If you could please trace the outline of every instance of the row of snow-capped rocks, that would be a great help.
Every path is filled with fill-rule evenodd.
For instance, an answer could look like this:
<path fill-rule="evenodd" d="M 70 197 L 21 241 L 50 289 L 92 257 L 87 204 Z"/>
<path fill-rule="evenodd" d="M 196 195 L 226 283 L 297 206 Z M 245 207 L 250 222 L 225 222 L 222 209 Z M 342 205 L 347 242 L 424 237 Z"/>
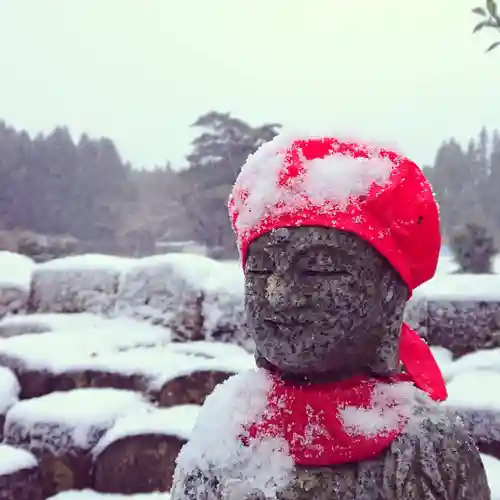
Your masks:
<path fill-rule="evenodd" d="M 0 448 L 0 500 L 42 500 L 68 490 L 60 499 L 100 498 L 97 494 L 136 494 L 170 490 L 175 460 L 181 447 L 188 439 L 200 406 L 217 385 L 232 375 L 255 367 L 253 356 L 237 345 L 203 341 L 174 343 L 167 329 L 129 318 L 106 319 L 89 313 L 76 314 L 40 314 L 7 317 L 0 322 L 0 330 L 9 330 L 11 335 L 0 338 L 0 430 L 2 441 Z M 71 491 L 88 489 L 80 493 Z"/>
<path fill-rule="evenodd" d="M 39 264 L 24 256 L 7 252 L 0 252 L 0 316 L 19 313 L 68 313 L 89 312 L 108 317 L 132 317 L 145 320 L 152 324 L 170 328 L 175 338 L 192 340 L 211 339 L 236 343 L 251 350 L 252 344 L 243 331 L 244 297 L 243 273 L 237 262 L 221 263 L 203 256 L 174 253 L 138 259 L 132 259 L 101 255 L 85 255 L 63 258 Z M 500 346 L 500 274 L 486 275 L 469 275 L 449 274 L 441 270 L 433 279 L 416 290 L 405 312 L 406 320 L 424 336 L 430 344 L 449 348 L 456 357 L 479 349 Z"/>
<path fill-rule="evenodd" d="M 205 339 L 228 340 L 245 345 L 249 343 L 242 335 L 240 327 L 243 313 L 243 273 L 236 263 L 222 263 L 202 256 L 174 253 L 139 259 L 124 258 L 104 255 L 83 255 L 57 259 L 38 265 L 25 256 L 8 252 L 0 252 L 0 316 L 19 313 L 66 313 L 89 312 L 109 317 L 133 317 L 146 320 L 152 324 L 169 327 L 177 338 L 195 340 Z"/>
<path fill-rule="evenodd" d="M 169 491 L 176 457 L 182 445 L 188 440 L 200 407 L 216 385 L 232 375 L 255 367 L 253 357 L 243 349 L 231 344 L 204 341 L 172 343 L 167 329 L 129 318 L 108 319 L 87 313 L 75 314 L 49 314 L 7 317 L 0 322 L 0 331 L 10 330 L 10 335 L 0 339 L 0 427 L 3 443 L 0 449 L 0 499 L 45 499 L 59 493 L 58 500 L 67 500 L 97 493 L 76 493 L 72 490 L 91 490 L 101 494 L 133 494 Z M 500 399 L 496 400 L 496 388 L 500 383 L 500 350 L 481 351 L 454 359 L 451 352 L 442 348 L 432 348 L 447 382 L 450 397 L 446 405 L 464 419 L 485 457 L 485 462 L 491 470 L 498 466 L 500 455 Z"/>

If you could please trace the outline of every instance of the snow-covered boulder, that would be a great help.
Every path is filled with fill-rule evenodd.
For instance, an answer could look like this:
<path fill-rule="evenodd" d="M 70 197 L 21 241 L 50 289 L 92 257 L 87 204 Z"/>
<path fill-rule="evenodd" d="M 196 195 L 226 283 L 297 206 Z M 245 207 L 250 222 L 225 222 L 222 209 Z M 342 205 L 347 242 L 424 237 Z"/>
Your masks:
<path fill-rule="evenodd" d="M 3 431 L 6 413 L 19 399 L 20 389 L 20 385 L 14 373 L 10 369 L 0 366 L 0 441 L 3 437 Z"/>
<path fill-rule="evenodd" d="M 35 262 L 31 259 L 23 255 L 5 251 L 0 251 L 0 318 L 10 313 L 18 313 L 26 310 L 30 294 L 30 285 L 33 271 L 35 267 Z"/>
<path fill-rule="evenodd" d="M 6 415 L 4 443 L 22 448 L 32 453 L 38 458 L 42 472 L 44 499 L 62 490 L 86 488 L 91 487 L 91 471 L 92 463 L 91 450 L 119 418 L 135 413 L 142 413 L 152 406 L 136 392 L 112 389 L 78 389 L 67 392 L 57 392 L 38 398 L 22 401 L 13 406 Z"/>
<path fill-rule="evenodd" d="M 146 324 L 129 318 L 106 319 L 101 326 L 69 332 L 61 331 L 15 336 L 0 341 L 0 364 L 13 370 L 20 381 L 22 398 L 33 398 L 55 391 L 69 390 L 80 387 L 106 387 L 136 390 L 156 399 L 163 407 L 186 403 L 201 404 L 215 386 L 233 374 L 255 366 L 253 357 L 241 348 L 228 344 L 204 342 L 184 343 L 170 343 L 170 331 L 164 328 Z"/>
<path fill-rule="evenodd" d="M 118 319 L 108 319 L 93 313 L 36 313 L 25 315 L 14 315 L 8 316 L 0 320 L 0 338 L 4 338 L 31 333 L 41 333 L 53 331 L 64 331 L 70 333 L 95 329 L 97 327 L 107 327 L 115 329 L 120 322 Z M 137 328 L 137 321 L 135 325 L 129 325 L 127 326 Z M 124 327 L 125 323 L 120 323 Z"/>
<path fill-rule="evenodd" d="M 37 460 L 34 455 L 27 451 L 4 444 L 0 444 L 0 500 L 43 500 L 42 486 L 40 470 Z"/>
<path fill-rule="evenodd" d="M 111 494 L 99 493 L 94 490 L 87 489 L 83 490 L 74 490 L 62 492 L 47 500 L 170 500 L 170 494 L 161 492 L 132 495 Z"/>
<path fill-rule="evenodd" d="M 48 312 L 65 313 L 90 312 L 107 315 L 113 308 L 119 284 L 120 276 L 124 269 L 130 266 L 134 260 L 118 257 L 94 254 L 89 254 L 52 260 L 36 266 L 33 272 L 30 302 L 30 312 Z"/>
<path fill-rule="evenodd" d="M 172 328 L 180 340 L 192 340 L 213 339 L 245 343 L 241 333 L 244 305 L 243 295 L 244 289 L 243 276 L 236 266 L 229 264 L 223 264 L 203 256 L 173 253 L 140 259 L 123 273 L 116 302 L 115 315 L 129 315 Z"/>
<path fill-rule="evenodd" d="M 472 370 L 455 375 L 447 385 L 448 393 L 448 399 L 444 404 L 461 418 L 477 445 L 480 451 L 500 459 L 500 399 L 497 388 L 500 384 L 500 373 L 484 370 Z"/>
<path fill-rule="evenodd" d="M 414 296 L 408 304 L 405 311 L 405 319 L 418 331 L 424 336 L 430 345 L 446 347 L 458 356 L 481 349 L 495 347 L 500 347 L 500 275 L 476 275 L 458 274 L 452 275 L 440 274 L 416 290 Z"/>
<path fill-rule="evenodd" d="M 200 407 L 192 404 L 170 408 L 153 410 L 139 417 L 136 415 L 122 418 L 104 435 L 93 450 L 94 462 L 94 489 L 100 492 L 133 494 L 155 491 L 170 491 L 177 456 L 181 448 L 188 440 L 194 427 Z"/>
<path fill-rule="evenodd" d="M 486 454 L 481 454 L 481 458 L 486 471 L 486 473 L 491 492 L 491 500 L 500 500 L 500 460 Z"/>
<path fill-rule="evenodd" d="M 80 328 L 75 325 L 74 329 L 19 335 L 0 340 L 0 364 L 14 371 L 21 384 L 21 395 L 22 399 L 40 396 L 56 390 L 66 390 L 78 387 L 97 386 L 136 389 L 140 381 L 129 372 L 122 378 L 119 374 L 112 376 L 109 371 L 101 373 L 97 368 L 105 366 L 96 362 L 99 356 L 109 353 L 141 347 L 161 346 L 169 343 L 172 333 L 167 329 L 142 323 L 129 318 L 118 318 L 116 319 L 104 319 L 94 327 Z M 92 372 L 93 367 L 98 371 Z"/>

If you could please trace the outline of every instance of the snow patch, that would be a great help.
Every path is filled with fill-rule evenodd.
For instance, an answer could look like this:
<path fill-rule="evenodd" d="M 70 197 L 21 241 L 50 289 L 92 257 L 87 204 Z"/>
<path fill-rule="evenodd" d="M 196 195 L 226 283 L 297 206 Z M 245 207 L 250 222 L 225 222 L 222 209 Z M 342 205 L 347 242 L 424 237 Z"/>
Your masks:
<path fill-rule="evenodd" d="M 188 441 L 190 437 L 199 413 L 200 407 L 196 405 L 182 405 L 170 408 L 155 409 L 141 414 L 136 414 L 118 419 L 112 428 L 106 432 L 106 433 L 93 450 L 94 458 L 102 453 L 108 446 L 117 441 L 128 437 L 151 434 L 157 434 L 176 437 L 181 440 Z"/>
<path fill-rule="evenodd" d="M 415 299 L 424 299 L 436 301 L 489 301 L 500 302 L 500 275 L 494 274 L 486 275 L 452 274 L 454 275 L 438 274 L 431 280 L 423 284 L 415 290 L 414 295 Z"/>
<path fill-rule="evenodd" d="M 359 407 L 347 406 L 339 410 L 339 416 L 347 433 L 352 436 L 360 436 L 372 437 L 388 435 L 395 430 L 400 428 L 401 422 L 408 421 L 413 414 L 413 410 L 416 404 L 416 395 L 418 390 L 411 382 L 403 382 L 395 384 L 377 384 L 373 390 L 371 403 L 367 408 Z"/>
<path fill-rule="evenodd" d="M 500 460 L 491 456 L 484 454 L 480 454 L 486 473 L 491 492 L 491 500 L 500 500 Z"/>
<path fill-rule="evenodd" d="M 500 374 L 490 371 L 477 370 L 456 374 L 447 385 L 448 397 L 444 404 L 455 407 L 459 407 L 468 409 L 489 410 L 498 411 L 500 408 L 500 402 L 494 396 L 494 388 L 500 387 Z"/>
<path fill-rule="evenodd" d="M 184 447 L 179 455 L 174 484 L 182 489 L 182 478 L 197 470 L 216 475 L 221 482 L 220 488 L 231 497 L 242 497 L 253 490 L 261 490 L 268 499 L 274 496 L 291 481 L 294 465 L 286 441 L 278 438 L 266 438 L 262 440 L 250 440 L 249 446 L 244 446 L 241 440 L 247 427 L 262 418 L 267 405 L 267 395 L 272 385 L 271 380 L 263 369 L 242 373 L 231 378 L 219 386 L 215 390 L 207 399 L 201 410 L 190 440 Z M 207 486 L 199 483 L 198 488 L 202 489 Z M 205 492 L 200 490 L 199 497 Z"/>
<path fill-rule="evenodd" d="M 129 319 L 124 318 L 120 320 L 109 320 L 108 327 L 98 327 L 87 330 L 83 329 L 67 332 L 61 331 L 27 334 L 12 337 L 0 340 L 0 358 L 5 365 L 17 370 L 45 370 L 55 373 L 60 373 L 72 368 L 94 367 L 97 362 L 97 357 L 105 354 L 142 346 L 150 346 L 166 344 L 170 341 L 171 333 L 168 329 L 153 326 Z"/>
<path fill-rule="evenodd" d="M 367 193 L 372 185 L 383 185 L 388 181 L 394 167 L 393 163 L 387 158 L 376 157 L 367 159 L 361 158 L 355 158 L 338 154 L 334 154 L 321 159 L 317 159 L 307 162 L 307 171 L 304 177 L 304 192 L 315 205 L 322 205 L 329 202 L 337 204 L 343 209 L 351 197 L 358 197 Z"/>
<path fill-rule="evenodd" d="M 0 476 L 9 475 L 25 469 L 30 469 L 35 467 L 39 464 L 37 460 L 30 452 L 4 444 L 0 444 Z"/>
<path fill-rule="evenodd" d="M 169 346 L 172 352 L 184 354 L 188 355 L 201 356 L 208 358 L 238 358 L 242 357 L 247 359 L 252 358 L 253 360 L 253 355 L 249 354 L 246 350 L 237 345 L 223 342 L 197 341 L 193 342 L 172 343 Z"/>
<path fill-rule="evenodd" d="M 49 498 L 48 500 L 126 500 L 130 499 L 137 500 L 170 500 L 170 494 L 161 492 L 126 495 L 118 494 L 108 494 L 100 493 L 90 490 L 71 490 L 59 493 L 54 496 Z"/>
<path fill-rule="evenodd" d="M 105 319 L 100 316 L 89 313 L 84 313 L 66 314 L 43 313 L 39 314 L 19 315 L 5 317 L 0 322 L 0 337 L 8 337 L 28 333 L 39 333 L 51 331 L 59 329 L 69 329 L 67 330 L 93 328 L 98 325 L 102 324 Z"/>
<path fill-rule="evenodd" d="M 238 231 L 245 232 L 267 217 L 284 213 L 291 213 L 303 207 L 306 202 L 304 198 L 308 199 L 315 205 L 330 208 L 334 204 L 342 207 L 352 199 L 368 192 L 373 185 L 385 185 L 388 181 L 395 165 L 387 158 L 383 158 L 376 147 L 369 148 L 370 157 L 362 159 L 334 153 L 322 159 L 308 160 L 300 158 L 305 171 L 284 185 L 280 185 L 280 176 L 287 163 L 286 158 L 289 153 L 288 149 L 294 141 L 308 136 L 293 137 L 288 134 L 278 134 L 274 139 L 261 146 L 254 154 L 250 155 L 243 166 L 235 184 L 234 195 L 230 202 L 238 212 L 236 224 Z"/>
<path fill-rule="evenodd" d="M 36 398 L 20 401 L 9 410 L 6 416 L 5 427 L 5 436 L 28 433 L 30 445 L 43 448 L 47 446 L 52 447 L 54 453 L 60 452 L 60 447 L 70 447 L 74 446 L 86 450 L 95 445 L 98 438 L 99 431 L 107 431 L 118 418 L 137 412 L 142 413 L 153 406 L 141 395 L 133 391 L 103 388 L 86 388 L 62 392 L 56 392 Z"/>
<path fill-rule="evenodd" d="M 37 272 L 39 270 L 63 271 L 61 272 L 72 271 L 99 270 L 110 270 L 121 271 L 125 269 L 133 263 L 134 263 L 134 259 L 108 255 L 96 254 L 85 254 L 79 255 L 55 259 L 36 265 Z"/>
<path fill-rule="evenodd" d="M 492 348 L 494 349 L 482 350 L 467 354 L 459 358 L 450 364 L 446 365 L 443 370 L 443 374 L 447 380 L 449 380 L 458 375 L 469 372 L 482 371 L 487 371 L 500 373 L 500 348 Z"/>
<path fill-rule="evenodd" d="M 8 410 L 18 401 L 21 388 L 18 380 L 14 373 L 8 368 L 0 366 L 0 415 L 5 415 Z"/>
<path fill-rule="evenodd" d="M 29 292 L 30 288 L 32 272 L 36 265 L 33 260 L 23 255 L 6 251 L 0 251 L 0 289 L 5 288 L 12 288 L 24 291 Z"/>

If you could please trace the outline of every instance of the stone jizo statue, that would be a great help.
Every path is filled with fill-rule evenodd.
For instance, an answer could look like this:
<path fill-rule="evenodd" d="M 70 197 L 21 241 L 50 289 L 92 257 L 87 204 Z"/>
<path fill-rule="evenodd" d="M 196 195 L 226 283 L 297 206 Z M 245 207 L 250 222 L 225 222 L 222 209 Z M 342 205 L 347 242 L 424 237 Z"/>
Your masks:
<path fill-rule="evenodd" d="M 321 137 L 301 139 L 278 136 L 246 161 L 235 186 L 228 205 L 245 272 L 246 327 L 255 342 L 257 370 L 236 375 L 216 389 L 203 406 L 193 437 L 180 453 L 174 480 L 173 500 L 234 500 L 275 498 L 282 500 L 490 500 L 485 472 L 477 449 L 461 423 L 440 404 L 446 397 L 446 389 L 440 372 L 426 343 L 402 321 L 403 310 L 414 289 L 434 275 L 441 243 L 438 212 L 431 188 L 419 168 L 404 156 L 382 147 Z"/>

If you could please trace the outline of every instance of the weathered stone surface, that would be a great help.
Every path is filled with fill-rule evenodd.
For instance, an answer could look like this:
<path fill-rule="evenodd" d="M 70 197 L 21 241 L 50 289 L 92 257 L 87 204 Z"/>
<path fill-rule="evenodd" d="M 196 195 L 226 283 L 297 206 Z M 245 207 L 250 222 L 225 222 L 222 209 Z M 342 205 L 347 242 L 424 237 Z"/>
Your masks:
<path fill-rule="evenodd" d="M 409 304 L 405 312 L 405 318 L 427 341 L 431 345 L 444 347 L 452 351 L 454 355 L 458 357 L 468 353 L 487 348 L 500 347 L 500 302 L 474 300 L 458 301 L 421 299 Z"/>
<path fill-rule="evenodd" d="M 193 404 L 164 409 L 156 409 L 141 415 L 136 414 L 120 419 L 101 439 L 94 449 L 94 489 L 100 492 L 129 494 L 159 491 L 170 491 L 176 458 L 181 448 L 189 438 L 197 418 L 199 407 Z"/>
<path fill-rule="evenodd" d="M 31 291 L 29 302 L 29 311 L 41 313 L 47 312 L 66 313 L 91 312 L 101 314 L 111 314 L 114 307 L 121 274 L 124 268 L 131 264 L 132 260 L 104 255 L 83 255 L 57 259 L 38 265 L 33 272 Z"/>
<path fill-rule="evenodd" d="M 500 460 L 500 410 L 464 408 L 457 409 L 454 410 L 462 420 L 467 430 L 471 435 L 480 452 L 494 457 Z"/>
<path fill-rule="evenodd" d="M 78 389 L 73 391 L 54 393 L 38 398 L 22 401 L 9 410 L 6 419 L 4 440 L 8 444 L 22 448 L 33 453 L 39 460 L 42 478 L 43 492 L 46 497 L 65 490 L 86 488 L 91 486 L 91 476 L 92 458 L 90 451 L 117 419 L 129 413 L 149 408 L 149 404 L 136 393 L 111 389 Z"/>
<path fill-rule="evenodd" d="M 233 342 L 247 347 L 252 344 L 241 327 L 244 309 L 242 272 L 203 256 L 179 254 L 169 254 L 139 259 L 123 275 L 117 298 L 115 314 L 134 316 L 152 323 L 169 327 L 174 331 L 176 340 L 196 340 L 213 339 L 218 341 Z M 224 279 L 229 270 L 232 274 L 230 279 Z"/>
<path fill-rule="evenodd" d="M 95 461 L 93 479 L 93 488 L 97 491 L 105 493 L 115 493 L 128 494 L 147 493 L 157 491 L 169 492 L 171 488 L 176 457 L 185 442 L 175 437 L 155 434 L 127 437 L 115 442 L 99 455 Z"/>
<path fill-rule="evenodd" d="M 43 496 L 40 469 L 36 459 L 31 453 L 5 445 L 0 444 L 0 500 L 44 500 Z"/>
<path fill-rule="evenodd" d="M 166 382 L 159 391 L 154 393 L 155 398 L 158 402 L 160 406 L 165 407 L 188 404 L 203 404 L 208 395 L 212 393 L 216 386 L 229 378 L 233 373 L 229 372 L 206 370 L 208 371 L 195 371 L 188 375 L 175 378 Z"/>

